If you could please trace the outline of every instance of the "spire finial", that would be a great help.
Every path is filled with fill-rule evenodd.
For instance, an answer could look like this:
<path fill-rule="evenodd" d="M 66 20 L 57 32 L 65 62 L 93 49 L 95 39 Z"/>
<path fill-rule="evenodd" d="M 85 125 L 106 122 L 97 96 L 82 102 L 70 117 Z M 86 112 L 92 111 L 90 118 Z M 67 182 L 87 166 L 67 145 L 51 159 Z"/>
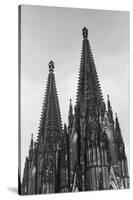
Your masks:
<path fill-rule="evenodd" d="M 82 34 L 84 39 L 87 39 L 88 35 L 88 30 L 85 26 L 82 30 Z"/>
<path fill-rule="evenodd" d="M 108 94 L 107 97 L 107 101 L 108 111 L 110 111 L 112 116 L 113 119 L 113 113 L 111 104 L 110 99 Z"/>
<path fill-rule="evenodd" d="M 117 114 L 116 112 L 115 114 L 115 118 L 118 119 Z"/>
<path fill-rule="evenodd" d="M 110 99 L 108 94 L 107 97 L 108 108 L 111 108 Z"/>
<path fill-rule="evenodd" d="M 31 135 L 31 139 L 30 148 L 33 149 L 33 132 Z"/>
<path fill-rule="evenodd" d="M 115 113 L 115 118 L 116 128 L 120 129 L 118 118 L 117 113 Z"/>
<path fill-rule="evenodd" d="M 69 111 L 70 116 L 73 112 L 72 103 L 72 99 L 70 98 Z"/>
<path fill-rule="evenodd" d="M 64 130 L 68 129 L 67 128 L 66 123 L 64 123 Z"/>
<path fill-rule="evenodd" d="M 54 62 L 51 60 L 48 65 L 49 65 L 49 72 L 53 72 L 55 67 L 54 66 Z"/>

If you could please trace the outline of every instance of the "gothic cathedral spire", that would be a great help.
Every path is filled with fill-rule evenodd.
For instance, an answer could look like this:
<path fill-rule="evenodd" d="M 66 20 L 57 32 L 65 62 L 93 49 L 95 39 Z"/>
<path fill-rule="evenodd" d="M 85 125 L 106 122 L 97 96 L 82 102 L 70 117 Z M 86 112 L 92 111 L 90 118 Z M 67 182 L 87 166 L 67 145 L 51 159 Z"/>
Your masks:
<path fill-rule="evenodd" d="M 25 169 L 28 169 L 27 174 L 34 174 L 32 180 L 30 184 L 30 186 L 28 186 L 29 184 L 28 179 L 24 178 L 23 182 L 27 184 L 23 193 L 26 194 L 52 193 L 60 191 L 60 187 L 56 181 L 57 177 L 59 177 L 59 151 L 61 147 L 62 133 L 62 124 L 60 110 L 58 97 L 56 87 L 54 69 L 54 62 L 50 61 L 48 65 L 49 65 L 49 71 L 46 89 L 41 116 L 39 128 L 37 136 L 37 140 L 35 143 L 34 151 L 33 155 L 31 159 L 32 161 L 30 164 L 30 168 L 26 168 L 28 164 L 27 165 L 28 161 L 26 161 L 26 165 Z M 31 148 L 33 152 L 33 135 L 32 135 L 30 149 L 31 152 Z"/>
<path fill-rule="evenodd" d="M 42 137 L 44 143 L 46 143 L 48 138 L 50 139 L 49 144 L 53 145 L 57 142 L 54 140 L 58 140 L 59 141 L 60 136 L 61 138 L 62 128 L 62 124 L 60 110 L 59 103 L 56 86 L 55 80 L 54 67 L 55 69 L 54 62 L 51 60 L 48 65 L 49 65 L 49 71 L 47 83 L 45 95 L 43 105 L 41 116 L 40 124 L 39 129 L 39 133 L 38 131 L 39 137 Z M 55 130 L 56 128 L 56 132 Z"/>
<path fill-rule="evenodd" d="M 96 104 L 100 104 L 103 100 L 103 99 L 99 82 L 98 77 L 96 70 L 94 61 L 93 56 L 91 50 L 90 44 L 88 38 L 88 31 L 86 27 L 84 27 L 82 31 L 83 38 L 82 49 L 80 65 L 79 76 L 78 86 L 77 97 L 77 104 L 83 102 L 83 101 L 87 103 L 87 101 L 91 101 L 92 97 L 95 103 Z"/>
<path fill-rule="evenodd" d="M 129 183 L 126 157 L 120 158 L 119 154 L 121 155 L 125 155 L 125 150 L 123 145 L 119 146 L 120 137 L 122 138 L 117 117 L 116 118 L 116 127 L 114 127 L 113 113 L 110 101 L 108 95 L 107 110 L 106 109 L 101 90 L 96 70 L 94 61 L 91 50 L 90 44 L 88 38 L 88 31 L 85 26 L 82 31 L 83 39 L 81 58 L 80 65 L 78 85 L 76 107 L 75 105 L 74 124 L 74 133 L 77 137 L 76 145 L 74 139 L 73 141 L 74 149 L 77 149 L 77 161 L 74 157 L 75 163 L 73 166 L 73 170 L 76 164 L 77 165 L 79 177 L 78 175 L 77 185 L 78 189 L 82 191 L 89 190 L 97 190 L 113 188 L 122 188 L 124 184 L 125 188 L 129 187 Z M 121 178 L 123 172 L 121 172 L 121 165 L 123 166 L 124 178 Z M 119 179 L 119 182 L 115 181 Z M 119 174 L 116 173 L 118 170 Z"/>

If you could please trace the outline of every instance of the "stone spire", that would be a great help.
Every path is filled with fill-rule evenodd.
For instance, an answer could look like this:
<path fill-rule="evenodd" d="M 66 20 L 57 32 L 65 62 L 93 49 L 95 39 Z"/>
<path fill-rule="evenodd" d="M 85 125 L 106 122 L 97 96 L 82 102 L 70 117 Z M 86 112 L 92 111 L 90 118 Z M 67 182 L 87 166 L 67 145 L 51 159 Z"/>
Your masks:
<path fill-rule="evenodd" d="M 70 97 L 69 111 L 69 115 L 73 114 L 73 113 L 72 100 Z"/>
<path fill-rule="evenodd" d="M 33 134 L 32 132 L 31 137 L 30 149 L 33 149 L 33 145 L 34 141 L 33 138 Z"/>
<path fill-rule="evenodd" d="M 122 136 L 120 127 L 118 117 L 116 112 L 115 115 L 115 129 L 116 133 L 115 138 L 116 136 L 116 141 L 118 144 L 119 146 L 120 144 L 124 145 L 123 138 Z"/>
<path fill-rule="evenodd" d="M 90 101 L 90 103 L 98 104 L 98 105 L 102 103 L 103 101 L 103 99 L 99 82 L 98 77 L 96 70 L 94 61 L 93 56 L 91 50 L 90 44 L 88 38 L 88 31 L 86 27 L 84 27 L 82 31 L 83 39 L 82 49 L 80 65 L 79 76 L 78 84 L 77 99 L 77 105 L 80 101 L 80 103 L 84 101 L 86 102 Z"/>
<path fill-rule="evenodd" d="M 118 118 L 117 113 L 115 113 L 115 120 L 116 130 L 120 130 L 120 128 Z"/>
<path fill-rule="evenodd" d="M 129 178 L 128 167 L 127 158 L 125 150 L 125 147 L 123 139 L 121 132 L 121 131 L 118 119 L 117 113 L 115 113 L 115 132 L 116 130 L 115 134 L 117 135 L 115 135 L 116 139 L 115 137 L 116 140 L 118 152 L 118 157 L 119 161 L 121 164 L 122 175 L 124 184 L 124 188 L 128 188 L 129 186 Z"/>
<path fill-rule="evenodd" d="M 55 80 L 54 67 L 54 62 L 50 61 L 48 65 L 49 67 L 49 71 L 46 89 L 43 105 L 41 116 L 39 129 L 38 134 L 38 145 L 40 149 L 39 153 L 40 152 L 42 151 L 42 155 L 43 161 L 44 180 L 44 184 L 48 184 L 48 186 L 45 191 L 42 192 L 47 193 L 52 193 L 57 191 L 59 186 L 55 186 L 55 181 L 59 164 L 59 149 L 61 148 L 62 130 L 62 122 L 61 118 L 59 102 L 57 92 Z M 48 171 L 47 172 L 47 173 L 44 172 Z"/>
<path fill-rule="evenodd" d="M 37 137 L 42 137 L 43 139 L 44 144 L 47 140 L 49 136 L 49 144 L 52 146 L 56 144 L 58 147 L 57 142 L 58 144 L 62 133 L 62 124 L 60 110 L 58 97 L 56 87 L 54 71 L 54 62 L 51 60 L 48 65 L 49 67 L 49 71 L 47 83 L 45 94 L 42 111 L 41 114 L 40 124 L 38 134 L 39 136 Z"/>
<path fill-rule="evenodd" d="M 108 117 L 110 121 L 110 122 L 112 125 L 114 129 L 114 122 L 113 117 L 113 113 L 110 100 L 109 95 L 107 95 L 107 103 L 108 113 Z"/>
<path fill-rule="evenodd" d="M 72 100 L 70 99 L 69 109 L 68 120 L 68 127 L 69 129 L 72 128 L 73 124 L 73 120 L 74 116 L 73 115 L 73 111 Z"/>
<path fill-rule="evenodd" d="M 33 158 L 33 153 L 34 155 L 33 151 L 34 147 L 33 134 L 31 134 L 31 138 L 29 152 L 29 162 L 31 162 Z"/>
<path fill-rule="evenodd" d="M 28 183 L 29 169 L 29 161 L 28 157 L 26 157 L 25 162 L 24 170 L 23 174 L 22 185 L 22 194 L 24 195 L 28 195 L 28 188 L 29 184 Z"/>

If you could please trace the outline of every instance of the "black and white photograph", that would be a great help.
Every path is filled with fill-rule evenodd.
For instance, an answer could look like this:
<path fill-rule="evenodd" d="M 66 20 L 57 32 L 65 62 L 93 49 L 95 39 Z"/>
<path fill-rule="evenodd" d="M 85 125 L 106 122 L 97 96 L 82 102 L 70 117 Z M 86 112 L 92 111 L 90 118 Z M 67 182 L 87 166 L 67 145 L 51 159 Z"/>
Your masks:
<path fill-rule="evenodd" d="M 129 35 L 130 31 L 130 11 L 106 10 L 43 6 L 31 5 L 18 5 L 19 25 L 19 113 L 19 162 L 18 171 L 19 195 L 28 195 L 92 191 L 130 189 L 130 106 L 129 102 L 130 94 L 129 82 L 130 76 L 130 39 Z"/>

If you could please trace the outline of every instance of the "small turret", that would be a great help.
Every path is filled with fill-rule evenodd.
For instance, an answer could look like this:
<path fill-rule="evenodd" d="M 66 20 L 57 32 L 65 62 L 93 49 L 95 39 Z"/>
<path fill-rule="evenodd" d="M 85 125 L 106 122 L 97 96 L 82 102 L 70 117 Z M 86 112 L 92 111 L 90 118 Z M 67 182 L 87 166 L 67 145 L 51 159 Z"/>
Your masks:
<path fill-rule="evenodd" d="M 116 130 L 120 130 L 119 121 L 118 120 L 117 113 L 115 113 L 115 124 Z"/>
<path fill-rule="evenodd" d="M 124 144 L 122 136 L 120 127 L 118 119 L 117 113 L 115 113 L 115 128 L 116 134 L 116 138 L 118 145 L 122 144 L 123 146 Z"/>
<path fill-rule="evenodd" d="M 110 100 L 109 97 L 109 95 L 107 95 L 107 104 L 108 112 L 108 116 L 109 120 L 113 127 L 114 129 L 114 122 L 113 117 L 113 113 Z"/>
<path fill-rule="evenodd" d="M 121 170 L 123 179 L 124 187 L 125 188 L 129 188 L 129 178 L 128 167 L 127 158 L 125 150 L 125 146 L 123 141 L 123 137 L 122 136 L 120 127 L 118 117 L 116 112 L 115 114 L 115 123 L 116 139 L 118 150 L 118 157 L 121 164 Z"/>
<path fill-rule="evenodd" d="M 33 134 L 31 134 L 31 139 L 29 151 L 29 162 L 31 162 L 33 157 L 33 151 L 34 147 L 33 142 L 34 144 L 33 138 Z"/>
<path fill-rule="evenodd" d="M 24 195 L 28 195 L 29 189 L 29 161 L 28 157 L 26 157 L 25 162 L 24 170 L 22 182 L 22 194 Z"/>
<path fill-rule="evenodd" d="M 107 97 L 107 105 L 108 111 L 111 111 L 112 109 L 110 99 L 108 94 Z"/>
<path fill-rule="evenodd" d="M 30 146 L 30 150 L 33 150 L 33 142 L 34 144 L 33 136 L 33 132 L 31 135 L 31 141 Z"/>
<path fill-rule="evenodd" d="M 72 100 L 70 99 L 69 109 L 68 122 L 68 128 L 71 129 L 73 125 L 73 118 L 74 120 L 73 111 Z"/>
<path fill-rule="evenodd" d="M 65 122 L 64 125 L 64 133 L 67 134 L 67 127 Z"/>

